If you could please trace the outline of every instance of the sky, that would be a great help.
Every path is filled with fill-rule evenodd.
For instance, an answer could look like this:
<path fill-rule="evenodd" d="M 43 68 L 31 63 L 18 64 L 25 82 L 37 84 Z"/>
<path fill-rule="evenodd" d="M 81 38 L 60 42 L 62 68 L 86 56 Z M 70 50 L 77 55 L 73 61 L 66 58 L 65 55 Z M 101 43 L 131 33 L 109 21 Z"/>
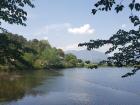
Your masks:
<path fill-rule="evenodd" d="M 114 11 L 108 12 L 98 12 L 94 17 L 91 13 L 94 3 L 94 2 L 98 0 L 34 0 L 33 2 L 35 6 L 35 8 L 26 8 L 28 15 L 28 19 L 26 22 L 27 26 L 26 27 L 17 25 L 10 25 L 6 23 L 3 23 L 2 26 L 7 29 L 11 32 L 17 34 L 22 35 L 28 39 L 29 40 L 36 38 L 36 39 L 43 40 L 48 40 L 52 46 L 59 48 L 61 48 L 64 50 L 77 50 L 82 49 L 77 47 L 78 43 L 85 42 L 87 42 L 92 39 L 107 39 L 119 29 L 126 29 L 126 30 L 130 28 L 131 24 L 128 17 L 130 15 L 130 11 L 127 10 L 127 9 L 122 12 L 118 14 L 117 15 Z M 108 47 L 109 46 L 106 46 L 97 50 L 104 52 Z"/>

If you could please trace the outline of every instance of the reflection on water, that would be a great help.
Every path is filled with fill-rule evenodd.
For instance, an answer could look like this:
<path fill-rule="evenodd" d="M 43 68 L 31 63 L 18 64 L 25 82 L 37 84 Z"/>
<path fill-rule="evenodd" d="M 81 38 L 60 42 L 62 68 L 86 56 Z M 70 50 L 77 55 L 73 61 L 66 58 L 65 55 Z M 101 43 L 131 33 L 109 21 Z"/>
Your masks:
<path fill-rule="evenodd" d="M 61 74 L 55 71 L 46 71 L 40 70 L 42 71 L 35 71 L 27 72 L 23 72 L 7 73 L 1 73 L 0 78 L 0 101 L 10 101 L 17 100 L 22 98 L 27 94 L 32 93 L 30 94 L 35 95 L 39 93 L 36 91 L 31 91 L 32 88 L 41 84 L 41 80 L 42 82 L 43 80 L 48 78 L 50 76 L 56 76 Z"/>
<path fill-rule="evenodd" d="M 121 78 L 122 75 L 128 72 L 129 68 L 100 68 L 96 70 L 92 70 L 76 68 L 77 69 L 67 69 L 56 71 L 32 71 L 28 73 L 24 72 L 20 72 L 12 74 L 0 75 L 0 105 L 139 105 L 140 101 L 140 72 L 138 72 L 135 76 L 126 78 Z"/>

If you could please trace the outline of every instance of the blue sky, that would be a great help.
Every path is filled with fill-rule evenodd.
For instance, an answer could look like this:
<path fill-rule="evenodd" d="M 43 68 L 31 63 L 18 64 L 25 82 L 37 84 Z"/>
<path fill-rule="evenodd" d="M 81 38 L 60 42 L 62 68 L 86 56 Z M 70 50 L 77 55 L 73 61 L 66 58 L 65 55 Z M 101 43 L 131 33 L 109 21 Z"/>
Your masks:
<path fill-rule="evenodd" d="M 26 8 L 28 15 L 27 25 L 26 27 L 14 25 L 10 25 L 5 23 L 3 23 L 3 27 L 7 29 L 11 32 L 19 34 L 24 36 L 28 39 L 34 39 L 32 38 L 43 39 L 47 39 L 50 43 L 51 45 L 56 47 L 59 48 L 63 48 L 64 50 L 68 50 L 77 49 L 77 44 L 81 42 L 86 42 L 90 40 L 91 39 L 97 39 L 99 38 L 104 39 L 108 38 L 120 28 L 127 29 L 130 27 L 130 23 L 128 17 L 130 15 L 130 11 L 126 10 L 124 12 L 117 14 L 114 12 L 101 12 L 97 13 L 94 17 L 91 13 L 91 9 L 93 8 L 94 0 L 34 0 L 35 7 L 34 9 L 28 8 Z M 105 47 L 99 50 L 104 51 Z"/>

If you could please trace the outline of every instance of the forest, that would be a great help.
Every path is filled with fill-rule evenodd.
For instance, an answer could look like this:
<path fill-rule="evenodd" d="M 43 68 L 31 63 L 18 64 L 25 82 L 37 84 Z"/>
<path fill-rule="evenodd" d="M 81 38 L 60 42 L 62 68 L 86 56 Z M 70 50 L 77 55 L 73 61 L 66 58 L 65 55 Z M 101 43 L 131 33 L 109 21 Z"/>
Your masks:
<path fill-rule="evenodd" d="M 28 69 L 34 70 L 37 69 L 46 69 L 61 68 L 74 67 L 83 65 L 83 62 L 76 57 L 75 55 L 71 54 L 65 54 L 63 50 L 62 49 L 58 49 L 54 47 L 51 46 L 47 40 L 39 40 L 35 39 L 31 40 L 28 40 L 22 36 L 16 34 L 8 33 L 1 33 L 0 36 L 0 70 L 12 70 L 19 69 L 17 70 Z"/>

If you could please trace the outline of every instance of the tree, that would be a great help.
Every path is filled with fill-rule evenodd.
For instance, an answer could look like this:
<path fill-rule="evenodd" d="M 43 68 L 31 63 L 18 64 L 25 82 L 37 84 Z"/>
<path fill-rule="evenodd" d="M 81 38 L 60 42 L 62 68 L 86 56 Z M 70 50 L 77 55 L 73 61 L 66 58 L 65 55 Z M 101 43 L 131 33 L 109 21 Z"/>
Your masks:
<path fill-rule="evenodd" d="M 84 62 L 80 59 L 77 59 L 78 63 L 82 63 Z"/>
<path fill-rule="evenodd" d="M 66 54 L 65 57 L 65 59 L 64 59 L 66 63 L 67 66 L 70 67 L 76 67 L 77 61 L 77 57 L 74 55 L 70 53 L 71 54 Z"/>
<path fill-rule="evenodd" d="M 108 57 L 107 63 L 110 62 L 114 65 L 119 67 L 131 65 L 132 66 L 134 66 L 137 67 L 133 69 L 131 73 L 128 73 L 121 77 L 125 77 L 133 75 L 140 69 L 138 66 L 135 66 L 136 65 L 140 65 L 140 20 L 138 14 L 139 16 L 140 8 L 140 4 L 139 2 L 135 0 L 129 1 L 125 1 L 130 3 L 126 6 L 123 0 L 120 1 L 122 2 L 117 2 L 117 0 L 98 0 L 94 5 L 94 9 L 92 9 L 92 13 L 94 16 L 97 12 L 102 11 L 110 11 L 113 9 L 118 13 L 124 10 L 125 6 L 126 7 L 131 11 L 129 18 L 131 22 L 134 26 L 134 29 L 127 31 L 120 29 L 107 40 L 99 40 L 101 39 L 95 40 L 91 40 L 88 42 L 84 43 L 80 43 L 79 46 L 87 46 L 87 49 L 90 50 L 92 49 L 101 47 L 108 44 L 112 46 L 112 48 L 111 46 L 107 52 L 106 50 L 106 54 L 108 54 L 114 52 L 115 50 L 119 50 L 118 51 L 117 53 L 114 53 L 114 55 L 110 57 Z"/>
<path fill-rule="evenodd" d="M 22 57 L 25 52 L 32 52 L 33 54 L 33 50 L 27 47 L 26 46 L 27 41 L 24 37 L 16 35 L 17 34 L 5 33 L 0 33 L 0 64 L 10 66 L 12 65 L 13 67 L 13 65 L 17 67 L 17 68 L 21 66 L 21 65 L 31 67 L 30 63 L 23 59 L 23 57 Z"/>
<path fill-rule="evenodd" d="M 90 61 L 88 60 L 84 62 L 87 64 L 90 64 Z"/>
<path fill-rule="evenodd" d="M 22 9 L 26 6 L 28 6 L 33 8 L 34 6 L 31 1 L 33 0 L 0 0 L 0 26 L 2 22 L 2 20 L 10 24 L 16 24 L 25 26 L 27 25 L 23 22 L 27 20 L 27 12 L 24 10 Z M 5 31 L 5 29 L 1 27 L 0 28 L 2 31 Z"/>
<path fill-rule="evenodd" d="M 31 41 L 27 42 L 27 46 L 32 49 L 36 51 L 38 53 L 34 54 L 32 52 L 30 53 L 24 53 L 24 59 L 31 63 L 32 64 L 34 68 L 38 69 L 51 68 L 62 68 L 63 66 L 63 58 L 65 55 L 63 51 L 59 49 L 53 48 L 51 46 L 47 40 L 42 40 L 32 39 L 34 40 L 29 40 Z"/>
<path fill-rule="evenodd" d="M 57 51 L 58 55 L 62 58 L 64 58 L 65 54 L 63 50 L 62 49 L 58 49 Z"/>

